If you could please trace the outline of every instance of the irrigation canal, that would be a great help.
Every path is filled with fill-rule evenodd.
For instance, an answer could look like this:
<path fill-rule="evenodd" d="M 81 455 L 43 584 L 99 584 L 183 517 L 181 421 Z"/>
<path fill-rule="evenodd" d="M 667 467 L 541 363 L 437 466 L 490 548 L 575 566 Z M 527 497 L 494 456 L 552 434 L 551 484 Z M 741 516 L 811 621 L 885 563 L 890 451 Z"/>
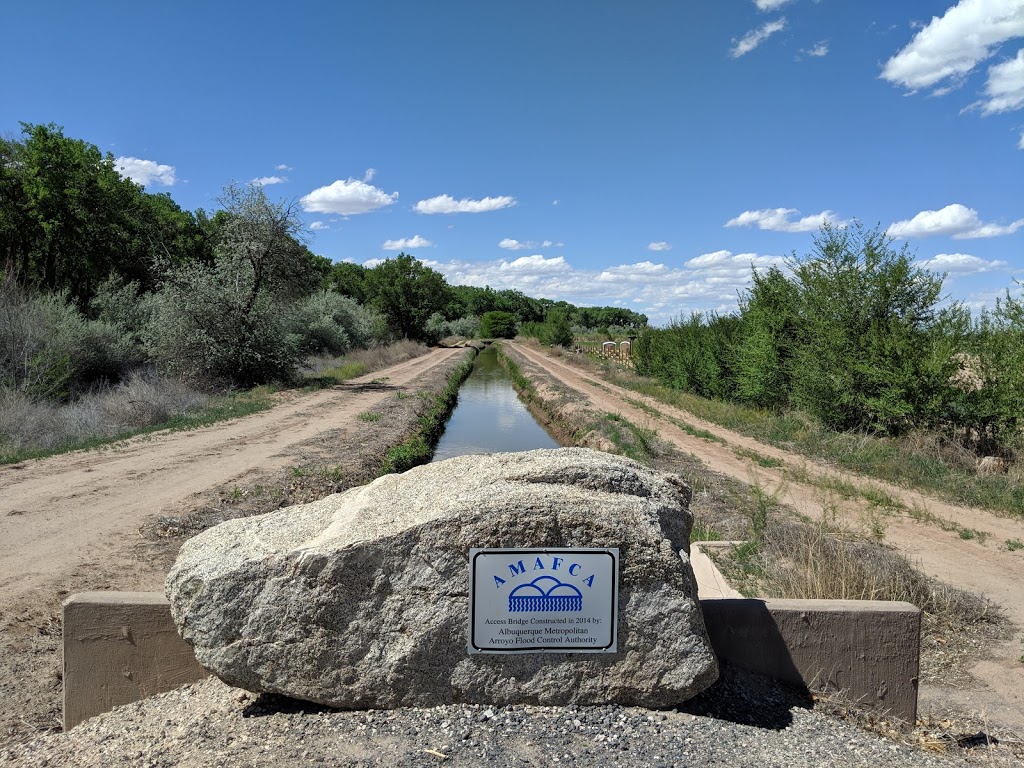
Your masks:
<path fill-rule="evenodd" d="M 496 349 L 490 345 L 477 356 L 473 370 L 459 389 L 457 404 L 436 447 L 432 462 L 463 455 L 560 447 L 557 443 L 534 418 L 519 398 L 506 371 L 498 362 Z"/>

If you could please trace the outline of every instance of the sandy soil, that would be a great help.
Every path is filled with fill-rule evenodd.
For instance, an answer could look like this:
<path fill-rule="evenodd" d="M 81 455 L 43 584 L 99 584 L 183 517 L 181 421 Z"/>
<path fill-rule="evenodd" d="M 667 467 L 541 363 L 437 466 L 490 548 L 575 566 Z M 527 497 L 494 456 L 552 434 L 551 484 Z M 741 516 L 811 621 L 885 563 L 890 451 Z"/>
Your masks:
<path fill-rule="evenodd" d="M 970 670 L 975 683 L 967 688 L 921 688 L 921 710 L 941 713 L 952 709 L 990 719 L 1024 735 L 1024 665 L 1020 660 L 1024 651 L 1024 550 L 1008 551 L 1000 546 L 1008 539 L 1024 539 L 1024 521 L 997 516 L 985 510 L 959 506 L 910 490 L 844 472 L 754 440 L 605 381 L 598 381 L 593 374 L 571 364 L 571 358 L 548 356 L 532 346 L 518 343 L 511 345 L 526 358 L 589 399 L 598 409 L 620 414 L 634 423 L 656 429 L 659 437 L 700 458 L 709 469 L 778 493 L 778 500 L 810 518 L 836 514 L 853 528 L 884 527 L 884 541 L 908 555 L 924 572 L 951 585 L 984 595 L 999 605 L 1016 628 L 1012 639 L 990 649 L 992 657 L 978 663 Z M 807 472 L 810 477 L 840 479 L 867 489 L 879 489 L 932 517 L 933 522 L 921 522 L 907 515 L 883 515 L 866 501 L 841 498 L 812 483 L 800 483 L 783 477 L 782 468 L 765 468 L 736 449 L 756 452 Z M 955 521 L 961 526 L 989 534 L 984 541 L 963 539 L 954 531 L 943 530 L 938 520 Z M 680 427 L 680 423 L 712 433 L 724 442 L 713 441 L 694 436 Z"/>
<path fill-rule="evenodd" d="M 346 442 L 348 461 L 366 461 L 360 447 L 384 427 L 359 420 L 358 414 L 394 400 L 397 390 L 414 390 L 440 368 L 465 354 L 464 350 L 441 349 L 332 388 L 308 394 L 282 392 L 281 403 L 266 412 L 190 431 L 159 433 L 135 438 L 98 450 L 73 453 L 0 467 L 0 732 L 0 743 L 58 727 L 61 665 L 58 650 L 60 631 L 60 601 L 69 593 L 93 589 L 162 591 L 170 547 L 159 547 L 145 537 L 156 518 L 180 518 L 210 506 L 211 500 L 302 463 L 320 442 Z"/>

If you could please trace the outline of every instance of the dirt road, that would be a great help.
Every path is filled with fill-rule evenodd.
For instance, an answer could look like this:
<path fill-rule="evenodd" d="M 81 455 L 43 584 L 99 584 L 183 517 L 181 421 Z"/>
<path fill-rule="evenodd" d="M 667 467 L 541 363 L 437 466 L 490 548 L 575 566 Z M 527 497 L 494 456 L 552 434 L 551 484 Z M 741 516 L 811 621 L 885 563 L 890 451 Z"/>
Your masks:
<path fill-rule="evenodd" d="M 926 573 L 956 587 L 985 595 L 999 605 L 1016 628 L 1013 639 L 992 649 L 994 658 L 978 663 L 970 672 L 979 685 L 963 690 L 946 688 L 922 692 L 922 707 L 953 705 L 988 716 L 1024 733 L 1024 632 L 1024 550 L 1008 551 L 1003 542 L 1014 539 L 1024 540 L 1024 522 L 997 516 L 985 510 L 957 506 L 917 492 L 843 472 L 789 452 L 759 442 L 652 399 L 597 379 L 565 358 L 551 357 L 526 344 L 511 344 L 518 352 L 570 387 L 585 395 L 597 409 L 619 414 L 636 424 L 654 428 L 661 438 L 700 458 L 709 468 L 747 483 L 758 483 L 770 492 L 777 492 L 780 502 L 813 519 L 836 512 L 853 528 L 884 527 L 884 541 L 902 551 Z M 988 534 L 984 541 L 962 539 L 955 530 L 945 530 L 935 522 L 922 522 L 907 514 L 882 514 L 867 501 L 840 497 L 826 489 L 837 480 L 873 491 L 881 490 L 918 512 L 918 517 L 957 522 L 962 529 L 973 529 Z M 783 474 L 786 468 L 797 469 L 812 479 L 799 483 Z M 778 467 L 764 467 L 749 455 L 750 451 L 783 464 Z M 717 439 L 711 440 L 692 435 L 685 427 L 713 434 Z"/>
<path fill-rule="evenodd" d="M 134 438 L 101 450 L 83 451 L 0 467 L 0 741 L 56 726 L 60 686 L 59 605 L 64 594 L 91 589 L 162 591 L 167 561 L 152 557 L 140 531 L 158 515 L 179 516 L 194 512 L 216 494 L 251 485 L 252 478 L 289 470 L 298 462 L 299 447 L 354 434 L 357 441 L 371 440 L 376 428 L 357 417 L 403 389 L 411 390 L 466 350 L 440 349 L 335 387 L 311 393 L 281 392 L 282 403 L 262 413 L 189 431 L 158 433 Z M 360 460 L 354 451 L 348 460 Z"/>
<path fill-rule="evenodd" d="M 243 483 L 245 474 L 288 465 L 288 448 L 337 427 L 358 425 L 357 415 L 423 374 L 459 350 L 436 351 L 330 389 L 296 397 L 263 413 L 194 430 L 139 437 L 104 450 L 77 452 L 42 460 L 0 467 L 0 540 L 5 543 L 0 555 L 0 605 L 78 571 L 82 566 L 109 558 L 124 544 L 122 537 L 136 533 L 147 517 L 187 510 L 190 497 L 211 488 Z M 162 575 L 156 574 L 160 581 L 140 584 L 143 588 L 162 588 Z M 368 386 L 386 376 L 388 388 Z"/>

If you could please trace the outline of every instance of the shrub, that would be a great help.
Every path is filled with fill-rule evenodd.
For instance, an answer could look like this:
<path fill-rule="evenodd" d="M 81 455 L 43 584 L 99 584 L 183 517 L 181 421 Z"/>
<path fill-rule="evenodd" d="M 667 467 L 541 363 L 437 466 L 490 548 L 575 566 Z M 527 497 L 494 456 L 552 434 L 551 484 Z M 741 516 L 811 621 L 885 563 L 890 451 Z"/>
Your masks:
<path fill-rule="evenodd" d="M 236 270 L 230 260 L 218 259 L 214 265 L 192 264 L 174 271 L 157 298 L 150 340 L 151 348 L 158 363 L 169 372 L 205 386 L 251 386 L 270 381 L 290 379 L 300 359 L 301 337 L 294 332 L 285 310 L 266 292 L 253 293 L 250 272 Z"/>
<path fill-rule="evenodd" d="M 11 388 L 33 399 L 46 398 L 65 400 L 86 390 L 97 383 L 118 381 L 143 359 L 141 349 L 117 326 L 102 320 L 88 321 L 70 302 L 66 293 L 39 294 L 23 289 L 11 275 L 0 276 L 0 387 Z"/>
<path fill-rule="evenodd" d="M 352 298 L 327 290 L 320 290 L 298 303 L 291 319 L 292 331 L 300 337 L 300 349 L 303 355 L 342 355 L 354 347 L 364 348 L 370 345 L 374 339 L 374 326 L 378 314 L 371 309 L 362 307 Z"/>

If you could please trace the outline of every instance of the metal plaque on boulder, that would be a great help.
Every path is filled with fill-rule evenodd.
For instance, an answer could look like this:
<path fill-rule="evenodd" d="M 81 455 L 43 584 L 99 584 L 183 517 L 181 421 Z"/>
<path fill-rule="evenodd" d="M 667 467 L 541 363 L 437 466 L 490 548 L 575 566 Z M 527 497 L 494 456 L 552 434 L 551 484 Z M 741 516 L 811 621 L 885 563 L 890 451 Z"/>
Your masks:
<path fill-rule="evenodd" d="M 619 549 L 615 548 L 517 549 L 488 549 L 472 548 L 470 553 L 469 618 L 468 653 L 530 653 L 559 652 L 612 653 L 616 652 Z"/>

